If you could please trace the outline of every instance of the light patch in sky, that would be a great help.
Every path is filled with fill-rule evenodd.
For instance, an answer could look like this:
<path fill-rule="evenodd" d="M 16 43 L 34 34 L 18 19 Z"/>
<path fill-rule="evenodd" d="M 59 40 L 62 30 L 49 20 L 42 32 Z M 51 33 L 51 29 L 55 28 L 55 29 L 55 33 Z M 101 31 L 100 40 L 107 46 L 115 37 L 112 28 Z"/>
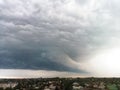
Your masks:
<path fill-rule="evenodd" d="M 92 72 L 94 76 L 98 76 L 109 77 L 119 77 L 120 73 L 119 71 L 120 69 L 120 48 L 112 48 L 108 50 L 101 50 L 101 52 L 99 52 L 90 60 L 85 63 L 84 63 L 83 67 L 87 69 L 86 70 L 90 71 Z"/>
<path fill-rule="evenodd" d="M 43 70 L 32 70 L 18 69 L 0 69 L 0 78 L 42 78 L 40 77 L 44 78 L 48 78 L 49 76 L 49 78 L 56 77 L 87 77 L 91 75 L 82 74 L 78 73 L 66 72 L 53 71 Z"/>

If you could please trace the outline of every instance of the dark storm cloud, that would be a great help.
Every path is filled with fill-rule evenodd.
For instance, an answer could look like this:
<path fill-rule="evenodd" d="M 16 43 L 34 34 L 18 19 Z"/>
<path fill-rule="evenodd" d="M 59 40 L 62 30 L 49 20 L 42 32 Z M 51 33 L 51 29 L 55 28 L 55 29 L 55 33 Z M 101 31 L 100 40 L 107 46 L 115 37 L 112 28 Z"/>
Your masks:
<path fill-rule="evenodd" d="M 40 49 L 36 48 L 39 50 L 34 49 L 36 50 L 32 49 L 21 49 L 18 47 L 20 49 L 15 48 L 17 49 L 14 48 L 14 50 L 12 49 L 6 49 L 9 51 L 5 51 L 1 52 L 0 56 L 1 58 L 0 57 L 1 62 L 0 60 L 1 65 L 0 68 L 13 69 L 13 68 L 18 69 L 29 69 L 40 70 L 38 69 L 47 70 L 51 70 L 66 71 L 77 72 L 81 70 L 75 68 L 69 67 L 52 59 L 57 59 L 61 60 L 57 57 L 57 58 L 54 57 L 56 56 L 50 56 L 53 49 L 49 50 L 46 49 L 45 51 L 44 47 Z M 82 70 L 81 72 L 83 72 Z"/>
<path fill-rule="evenodd" d="M 111 25 L 110 21 L 112 21 L 116 22 L 117 19 L 113 20 L 112 11 L 111 9 L 106 8 L 102 0 L 99 4 L 96 0 L 70 0 L 72 1 L 66 0 L 50 0 L 52 1 L 46 0 L 28 0 L 30 1 L 18 0 L 13 1 L 11 0 L 1 0 L 0 3 L 0 64 L 1 62 L 0 68 L 7 68 L 32 69 L 55 70 L 62 71 L 81 72 L 85 72 L 80 65 L 82 61 L 87 60 L 92 56 L 97 49 L 103 46 L 108 42 L 108 38 L 111 38 L 111 33 L 117 38 L 119 37 L 117 36 L 116 35 L 117 31 L 116 30 L 113 34 L 113 29 L 106 26 Z M 110 28 L 110 33 L 107 33 Z"/>

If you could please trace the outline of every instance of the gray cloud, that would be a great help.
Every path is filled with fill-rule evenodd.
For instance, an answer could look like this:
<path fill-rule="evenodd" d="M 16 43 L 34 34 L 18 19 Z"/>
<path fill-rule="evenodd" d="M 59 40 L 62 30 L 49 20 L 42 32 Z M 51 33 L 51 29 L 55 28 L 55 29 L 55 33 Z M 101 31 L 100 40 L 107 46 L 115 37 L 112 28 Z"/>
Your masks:
<path fill-rule="evenodd" d="M 115 25 L 118 25 L 119 21 L 119 17 L 115 17 L 116 14 L 112 14 L 115 12 L 119 13 L 118 12 L 119 7 L 115 6 L 119 0 L 114 1 L 110 0 L 109 4 L 107 0 L 95 1 L 97 0 L 70 0 L 72 1 L 66 0 L 50 0 L 52 1 L 47 0 L 41 1 L 43 0 L 28 0 L 30 1 L 18 0 L 13 2 L 12 0 L 1 0 L 0 3 L 0 59 L 0 64 L 1 62 L 0 68 L 8 68 L 31 69 L 35 69 L 52 70 L 65 71 L 78 72 L 82 72 L 80 73 L 86 72 L 80 65 L 84 60 L 88 60 L 97 50 L 103 47 L 107 47 L 108 44 L 112 45 L 117 43 L 113 40 L 117 40 L 119 43 L 119 26 L 114 27 L 114 24 L 111 22 L 115 22 Z M 110 5 L 113 1 L 115 5 Z M 114 7 L 115 9 L 117 11 L 114 11 Z"/>

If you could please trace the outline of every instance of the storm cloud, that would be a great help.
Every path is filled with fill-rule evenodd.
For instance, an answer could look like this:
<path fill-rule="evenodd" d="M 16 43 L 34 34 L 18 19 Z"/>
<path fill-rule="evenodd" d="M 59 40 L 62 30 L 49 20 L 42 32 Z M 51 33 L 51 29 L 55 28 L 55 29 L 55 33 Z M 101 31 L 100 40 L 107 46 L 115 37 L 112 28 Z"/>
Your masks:
<path fill-rule="evenodd" d="M 93 0 L 26 0 L 0 0 L 0 69 L 29 69 L 42 70 L 61 71 L 76 72 L 83 73 L 90 72 L 85 70 L 82 66 L 82 62 L 87 61 L 99 50 L 117 45 L 118 47 L 120 44 L 119 29 L 120 29 L 119 25 L 120 21 L 119 15 L 120 7 L 119 5 L 120 1 L 118 0 L 99 0 L 101 1 Z"/>

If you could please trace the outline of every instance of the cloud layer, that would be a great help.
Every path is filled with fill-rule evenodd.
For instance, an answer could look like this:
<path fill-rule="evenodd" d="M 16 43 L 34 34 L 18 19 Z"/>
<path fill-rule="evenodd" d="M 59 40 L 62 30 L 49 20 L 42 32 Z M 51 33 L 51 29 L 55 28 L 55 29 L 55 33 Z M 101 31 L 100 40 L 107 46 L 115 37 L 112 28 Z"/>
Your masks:
<path fill-rule="evenodd" d="M 118 0 L 99 0 L 101 1 L 93 0 L 31 0 L 27 1 L 23 0 L 0 0 L 0 68 L 12 69 L 16 68 L 21 69 L 31 69 L 48 70 L 65 71 L 85 73 L 88 72 L 81 66 L 82 62 L 89 60 L 98 50 L 102 48 L 106 48 L 116 46 L 116 41 L 118 46 L 120 45 L 119 34 L 119 29 L 120 29 L 119 25 L 120 21 L 119 14 L 120 9 L 119 5 L 120 1 Z"/>

